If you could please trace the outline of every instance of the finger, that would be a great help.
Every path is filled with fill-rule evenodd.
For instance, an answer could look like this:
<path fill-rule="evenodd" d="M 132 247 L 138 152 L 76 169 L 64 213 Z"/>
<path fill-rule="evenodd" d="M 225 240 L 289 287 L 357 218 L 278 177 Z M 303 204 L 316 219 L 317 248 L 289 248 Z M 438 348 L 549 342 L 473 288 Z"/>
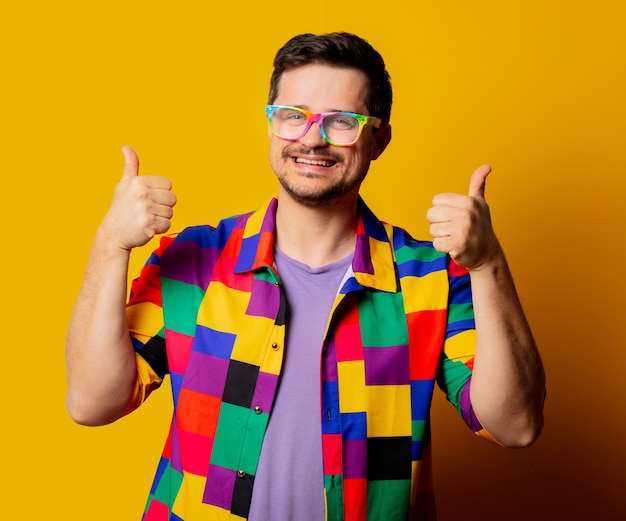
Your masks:
<path fill-rule="evenodd" d="M 440 223 L 449 222 L 456 218 L 459 214 L 458 208 L 451 205 L 442 205 L 436 205 L 432 207 L 427 211 L 426 218 L 429 223 Z"/>
<path fill-rule="evenodd" d="M 448 222 L 433 223 L 429 227 L 430 235 L 434 238 L 451 237 L 456 230 L 456 227 L 452 224 Z"/>
<path fill-rule="evenodd" d="M 124 156 L 124 165 L 122 178 L 124 179 L 133 177 L 138 176 L 139 168 L 139 161 L 138 157 L 136 153 L 132 148 L 128 146 L 122 147 L 122 152 Z"/>
<path fill-rule="evenodd" d="M 156 190 L 152 192 L 152 200 L 154 203 L 162 206 L 173 207 L 175 206 L 177 201 L 174 193 L 166 189 L 162 190 Z"/>
<path fill-rule="evenodd" d="M 152 212 L 155 217 L 159 217 L 167 219 L 172 219 L 174 212 L 172 206 L 160 205 L 156 205 L 152 208 Z"/>
<path fill-rule="evenodd" d="M 485 186 L 487 177 L 491 171 L 491 167 L 488 165 L 482 165 L 474 171 L 471 177 L 469 187 L 469 196 L 484 199 L 485 195 Z"/>
<path fill-rule="evenodd" d="M 171 222 L 170 218 L 158 216 L 155 216 L 153 229 L 155 234 L 161 234 L 165 233 L 169 230 L 171 226 Z"/>
<path fill-rule="evenodd" d="M 440 193 L 433 196 L 432 203 L 433 207 L 441 207 L 462 208 L 468 206 L 468 196 L 466 195 L 455 193 Z"/>
<path fill-rule="evenodd" d="M 170 180 L 164 177 L 158 176 L 142 176 L 145 186 L 151 189 L 157 190 L 170 191 L 172 188 L 172 184 Z"/>
<path fill-rule="evenodd" d="M 434 238 L 433 243 L 432 243 L 435 250 L 441 253 L 445 253 L 449 255 L 453 258 L 458 255 L 458 251 L 454 247 L 450 238 L 446 236 L 447 237 L 438 237 Z"/>

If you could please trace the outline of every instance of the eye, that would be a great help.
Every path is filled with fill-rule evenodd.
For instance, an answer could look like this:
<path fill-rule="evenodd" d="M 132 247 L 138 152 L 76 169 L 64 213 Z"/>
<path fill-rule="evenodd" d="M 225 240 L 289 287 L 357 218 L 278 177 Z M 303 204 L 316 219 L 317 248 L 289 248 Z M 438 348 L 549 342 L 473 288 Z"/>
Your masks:
<path fill-rule="evenodd" d="M 276 111 L 275 116 L 284 121 L 293 124 L 298 124 L 306 122 L 307 118 L 305 114 L 293 109 L 280 109 Z"/>
<path fill-rule="evenodd" d="M 338 114 L 330 116 L 326 119 L 326 124 L 338 130 L 347 130 L 352 129 L 358 125 L 358 121 L 354 117 L 341 114 Z"/>

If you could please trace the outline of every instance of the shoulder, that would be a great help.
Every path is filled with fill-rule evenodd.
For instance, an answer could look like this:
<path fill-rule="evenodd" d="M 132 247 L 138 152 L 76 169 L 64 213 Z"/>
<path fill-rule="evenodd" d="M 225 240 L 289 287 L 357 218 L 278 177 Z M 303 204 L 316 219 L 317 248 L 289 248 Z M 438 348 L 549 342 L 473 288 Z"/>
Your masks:
<path fill-rule="evenodd" d="M 178 233 L 164 237 L 161 241 L 161 272 L 162 276 L 176 280 L 186 280 L 193 278 L 194 283 L 205 286 L 210 278 L 213 267 L 224 250 L 228 248 L 236 250 L 233 246 L 233 242 L 238 243 L 243 235 L 243 229 L 251 213 L 236 215 L 222 219 L 214 226 L 205 224 L 187 227 Z"/>
<path fill-rule="evenodd" d="M 412 276 L 422 277 L 430 274 L 439 273 L 451 278 L 464 274 L 464 270 L 458 267 L 447 254 L 436 250 L 431 241 L 416 239 L 405 228 L 386 224 L 389 230 L 399 277 Z"/>
<path fill-rule="evenodd" d="M 412 254 L 422 254 L 428 256 L 441 256 L 445 257 L 445 255 L 435 251 L 431 241 L 427 241 L 414 238 L 404 227 L 392 224 L 378 217 L 366 204 L 362 199 L 359 199 L 359 214 L 362 220 L 363 232 L 369 237 L 377 240 L 381 242 L 390 242 L 395 251 L 401 251 L 405 249 Z"/>
<path fill-rule="evenodd" d="M 163 239 L 168 242 L 167 247 L 168 250 L 175 250 L 184 245 L 194 245 L 199 248 L 221 248 L 226 244 L 233 233 L 235 229 L 243 229 L 248 219 L 254 212 L 245 213 L 227 217 L 221 220 L 215 225 L 206 224 L 190 226 L 175 234 Z"/>

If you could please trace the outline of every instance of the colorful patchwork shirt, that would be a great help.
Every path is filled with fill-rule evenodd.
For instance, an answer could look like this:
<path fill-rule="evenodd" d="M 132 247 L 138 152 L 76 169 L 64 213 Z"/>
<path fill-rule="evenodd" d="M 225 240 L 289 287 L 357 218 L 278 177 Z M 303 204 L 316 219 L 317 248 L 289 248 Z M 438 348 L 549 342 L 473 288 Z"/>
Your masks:
<path fill-rule="evenodd" d="M 248 515 L 262 443 L 277 391 L 284 353 L 286 303 L 273 259 L 276 198 L 262 210 L 225 219 L 216 226 L 189 227 L 177 235 L 165 236 L 133 284 L 126 313 L 136 353 L 138 374 L 136 392 L 127 413 L 138 407 L 169 373 L 173 397 L 173 420 L 142 519 L 146 521 L 245 520 Z M 428 243 L 412 239 L 406 231 L 379 221 L 360 200 L 356 246 L 351 269 L 336 298 L 321 349 L 321 430 L 327 519 L 351 521 L 380 520 L 434 520 L 435 513 L 432 487 L 429 414 L 435 381 L 473 431 L 490 438 L 474 417 L 468 395 L 475 344 L 475 334 L 469 275 Z"/>

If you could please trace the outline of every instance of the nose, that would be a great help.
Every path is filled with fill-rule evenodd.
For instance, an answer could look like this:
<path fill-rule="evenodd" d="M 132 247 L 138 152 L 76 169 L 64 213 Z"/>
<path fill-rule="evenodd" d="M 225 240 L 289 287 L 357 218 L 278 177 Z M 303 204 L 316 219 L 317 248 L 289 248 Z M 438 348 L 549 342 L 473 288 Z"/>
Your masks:
<path fill-rule="evenodd" d="M 305 134 L 300 138 L 300 142 L 301 142 L 309 148 L 317 148 L 328 145 L 321 132 L 320 126 L 320 122 L 318 121 L 316 122 L 312 122 L 309 128 Z"/>

